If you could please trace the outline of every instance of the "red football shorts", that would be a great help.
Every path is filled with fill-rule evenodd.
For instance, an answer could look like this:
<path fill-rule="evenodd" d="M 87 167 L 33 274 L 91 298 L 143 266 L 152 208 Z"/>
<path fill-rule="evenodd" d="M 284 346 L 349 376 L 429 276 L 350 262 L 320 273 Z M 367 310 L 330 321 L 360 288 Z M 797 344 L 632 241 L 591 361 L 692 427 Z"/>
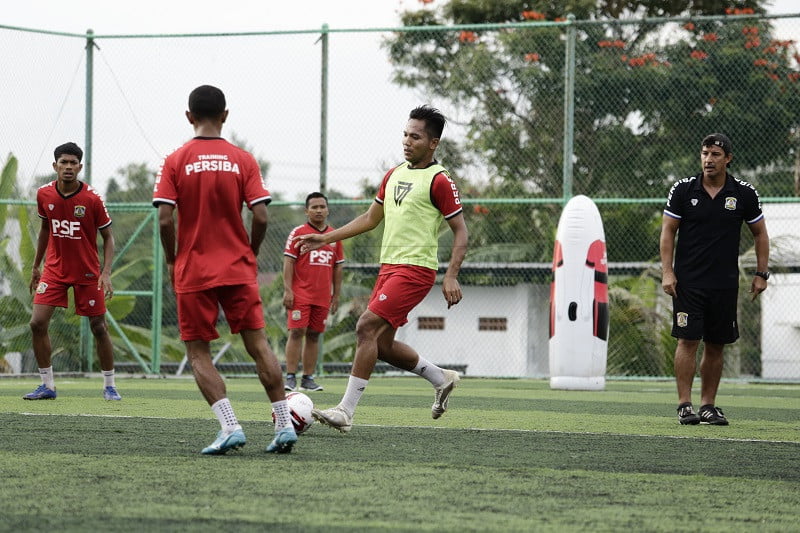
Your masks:
<path fill-rule="evenodd" d="M 293 307 L 287 314 L 287 329 L 299 329 L 306 328 L 313 331 L 321 333 L 325 331 L 325 321 L 329 313 L 329 308 L 310 304 L 300 304 Z"/>
<path fill-rule="evenodd" d="M 178 310 L 180 336 L 183 341 L 190 341 L 197 340 L 210 341 L 219 337 L 216 326 L 221 306 L 232 333 L 238 333 L 243 330 L 252 329 L 261 329 L 265 327 L 262 303 L 257 283 L 247 285 L 222 286 L 196 292 L 176 294 Z"/>
<path fill-rule="evenodd" d="M 397 329 L 408 322 L 408 313 L 421 302 L 429 292 L 435 282 L 436 270 L 414 265 L 400 265 L 382 264 L 368 305 L 368 309 L 388 322 L 393 328 Z"/>
<path fill-rule="evenodd" d="M 76 315 L 90 317 L 104 315 L 106 311 L 105 296 L 102 290 L 98 289 L 96 282 L 85 285 L 73 285 L 65 284 L 43 275 L 34 293 L 33 303 L 50 306 L 68 308 L 68 287 L 73 286 Z"/>

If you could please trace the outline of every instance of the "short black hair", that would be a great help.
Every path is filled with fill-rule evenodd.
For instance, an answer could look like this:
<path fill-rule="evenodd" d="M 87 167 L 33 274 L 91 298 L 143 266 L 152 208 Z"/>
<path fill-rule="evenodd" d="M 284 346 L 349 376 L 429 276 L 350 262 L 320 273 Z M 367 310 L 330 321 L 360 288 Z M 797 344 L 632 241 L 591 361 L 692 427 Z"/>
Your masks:
<path fill-rule="evenodd" d="M 732 150 L 732 144 L 729 138 L 725 134 L 719 133 L 714 133 L 705 137 L 701 143 L 701 147 L 717 146 L 723 149 L 725 155 L 731 154 Z"/>
<path fill-rule="evenodd" d="M 226 102 L 224 94 L 221 90 L 216 87 L 209 85 L 201 85 L 193 90 L 190 94 L 188 101 L 189 110 L 197 119 L 211 119 L 219 117 L 226 110 Z"/>
<path fill-rule="evenodd" d="M 311 200 L 315 198 L 322 198 L 326 201 L 325 202 L 327 206 L 328 200 L 327 198 L 324 194 L 320 192 L 313 192 L 307 195 L 305 202 L 305 206 L 307 209 L 309 205 Z"/>
<path fill-rule="evenodd" d="M 82 161 L 83 153 L 82 149 L 74 142 L 68 142 L 56 147 L 54 151 L 54 161 L 58 161 L 61 156 L 65 154 L 77 156 L 79 162 Z"/>
<path fill-rule="evenodd" d="M 437 109 L 427 105 L 422 105 L 415 108 L 409 113 L 409 119 L 415 119 L 424 121 L 426 125 L 425 130 L 431 138 L 441 138 L 446 121 L 444 115 Z"/>

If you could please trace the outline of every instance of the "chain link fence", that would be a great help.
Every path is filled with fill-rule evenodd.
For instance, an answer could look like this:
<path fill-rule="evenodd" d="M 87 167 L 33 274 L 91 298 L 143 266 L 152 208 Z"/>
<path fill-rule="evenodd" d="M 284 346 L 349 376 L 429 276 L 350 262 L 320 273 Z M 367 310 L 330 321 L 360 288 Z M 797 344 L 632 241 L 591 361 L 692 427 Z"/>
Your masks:
<path fill-rule="evenodd" d="M 564 200 L 581 193 L 597 202 L 604 222 L 608 253 L 611 319 L 608 376 L 670 376 L 675 342 L 670 336 L 670 304 L 661 293 L 658 245 L 662 207 L 672 182 L 699 171 L 699 141 L 714 130 L 726 132 L 734 142 L 732 173 L 756 186 L 763 200 L 772 242 L 772 286 L 756 303 L 745 297 L 754 263 L 750 233 L 744 229 L 741 248 L 740 341 L 727 351 L 725 375 L 771 379 L 800 379 L 800 314 L 793 303 L 799 295 L 796 222 L 798 213 L 800 76 L 796 43 L 775 38 L 770 17 L 737 16 L 631 21 L 542 20 L 537 12 L 522 12 L 523 23 L 438 27 L 427 10 L 405 17 L 405 27 L 373 30 L 318 30 L 230 35 L 139 36 L 63 34 L 0 26 L 7 75 L 0 83 L 0 97 L 13 104 L 0 148 L 19 162 L 12 183 L 4 176 L 2 196 L 4 263 L 0 277 L 0 352 L 21 355 L 0 360 L 4 371 L 35 371 L 27 326 L 31 309 L 28 280 L 38 222 L 32 202 L 38 185 L 54 178 L 50 167 L 52 147 L 71 139 L 86 147 L 84 177 L 104 193 L 112 215 L 118 252 L 114 270 L 115 296 L 108 309 L 119 367 L 138 372 L 173 372 L 184 356 L 171 288 L 154 285 L 158 240 L 150 198 L 153 178 L 161 158 L 192 135 L 183 114 L 190 89 L 208 82 L 224 89 L 231 112 L 224 134 L 258 156 L 275 200 L 270 208 L 270 227 L 258 262 L 270 340 L 281 359 L 286 337 L 281 274 L 283 242 L 291 229 L 304 221 L 300 199 L 323 187 L 331 199 L 331 225 L 342 225 L 367 208 L 386 169 L 399 162 L 401 131 L 411 107 L 427 102 L 443 110 L 450 120 L 438 156 L 459 180 L 470 234 L 470 249 L 461 276 L 466 298 L 458 307 L 428 316 L 414 315 L 400 333 L 432 361 L 464 367 L 472 375 L 537 376 L 547 375 L 547 302 L 555 231 Z M 323 360 L 331 370 L 353 358 L 355 321 L 366 305 L 376 272 L 380 229 L 346 241 L 347 266 L 340 307 L 323 338 Z M 97 362 L 80 353 L 79 320 L 70 312 L 56 312 L 51 329 L 56 371 L 97 369 Z M 248 362 L 244 348 L 222 323 L 214 347 L 227 363 Z M 417 331 L 443 323 L 439 335 L 469 343 L 469 351 L 415 341 Z M 443 227 L 440 261 L 449 259 L 449 233 Z M 160 318 L 160 343 L 153 344 L 154 318 Z M 434 287 L 431 305 L 442 298 Z"/>

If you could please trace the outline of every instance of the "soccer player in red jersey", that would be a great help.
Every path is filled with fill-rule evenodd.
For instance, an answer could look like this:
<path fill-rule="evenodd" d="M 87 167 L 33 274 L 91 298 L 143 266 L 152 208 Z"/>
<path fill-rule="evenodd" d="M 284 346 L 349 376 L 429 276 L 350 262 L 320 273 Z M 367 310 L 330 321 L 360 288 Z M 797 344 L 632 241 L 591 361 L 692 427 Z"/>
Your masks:
<path fill-rule="evenodd" d="M 317 363 L 320 335 L 325 329 L 325 321 L 329 313 L 337 311 L 342 278 L 344 258 L 342 242 L 331 243 L 318 250 L 305 254 L 298 253 L 294 240 L 298 235 L 328 233 L 334 230 L 326 223 L 329 212 L 327 197 L 319 192 L 312 192 L 307 197 L 305 203 L 306 224 L 294 228 L 288 236 L 284 252 L 284 305 L 287 310 L 287 324 L 289 335 L 286 346 L 286 358 L 287 376 L 285 380 L 285 391 L 296 390 L 296 374 L 302 353 L 303 373 L 299 389 L 306 391 L 322 391 L 323 387 L 314 381 L 313 373 Z"/>
<path fill-rule="evenodd" d="M 468 235 L 457 186 L 448 173 L 434 158 L 445 123 L 445 117 L 435 108 L 421 106 L 412 110 L 403 133 L 403 147 L 406 161 L 389 171 L 384 177 L 375 201 L 366 212 L 342 227 L 329 233 L 300 235 L 296 237 L 301 253 L 308 253 L 325 245 L 371 230 L 384 220 L 380 260 L 381 266 L 367 310 L 360 316 L 356 329 L 357 343 L 353 365 L 345 394 L 337 407 L 325 410 L 313 409 L 315 419 L 342 432 L 348 432 L 351 428 L 356 406 L 365 389 L 378 358 L 427 379 L 434 386 L 435 398 L 432 408 L 432 418 L 437 419 L 445 412 L 450 394 L 460 379 L 457 372 L 440 368 L 422 357 L 411 347 L 395 339 L 396 330 L 407 322 L 408 313 L 423 300 L 434 284 L 438 267 L 438 236 L 442 221 L 446 221 L 454 236 L 450 260 L 442 281 L 442 291 L 449 308 L 461 301 L 462 293 L 457 277 L 467 249 Z"/>
<path fill-rule="evenodd" d="M 53 167 L 58 178 L 37 190 L 37 208 L 41 223 L 29 290 L 34 293 L 31 323 L 33 349 L 43 384 L 22 398 L 29 400 L 55 399 L 57 397 L 51 360 L 52 351 L 48 329 L 55 307 L 68 307 L 68 288 L 73 287 L 76 315 L 87 316 L 94 337 L 104 379 L 103 395 L 106 400 L 121 400 L 115 386 L 113 348 L 105 319 L 105 299 L 113 296 L 110 273 L 114 250 L 114 241 L 111 229 L 112 222 L 102 198 L 92 187 L 77 178 L 81 170 L 83 152 L 79 146 L 71 142 L 55 147 Z M 97 246 L 97 231 L 103 236 L 103 269 L 100 268 Z M 40 272 L 40 265 L 45 258 L 44 270 Z"/>
<path fill-rule="evenodd" d="M 280 366 L 266 338 L 262 304 L 257 281 L 257 255 L 265 235 L 268 221 L 267 204 L 272 201 L 254 156 L 221 138 L 222 127 L 228 115 L 224 93 L 216 87 L 202 85 L 190 92 L 186 116 L 196 136 L 165 158 L 156 180 L 152 202 L 158 210 L 160 235 L 170 279 L 176 294 L 181 339 L 185 342 L 195 381 L 220 423 L 221 428 L 214 442 L 202 450 L 203 454 L 222 454 L 245 445 L 246 439 L 226 393 L 226 386 L 211 358 L 210 341 L 219 337 L 216 327 L 219 306 L 223 310 L 232 333 L 240 333 L 247 351 L 256 363 L 257 374 L 271 402 L 275 417 L 275 437 L 265 450 L 271 453 L 289 453 L 297 439 L 285 397 Z M 244 204 L 253 212 L 249 237 L 241 213 Z M 177 234 L 173 212 L 178 209 Z"/>

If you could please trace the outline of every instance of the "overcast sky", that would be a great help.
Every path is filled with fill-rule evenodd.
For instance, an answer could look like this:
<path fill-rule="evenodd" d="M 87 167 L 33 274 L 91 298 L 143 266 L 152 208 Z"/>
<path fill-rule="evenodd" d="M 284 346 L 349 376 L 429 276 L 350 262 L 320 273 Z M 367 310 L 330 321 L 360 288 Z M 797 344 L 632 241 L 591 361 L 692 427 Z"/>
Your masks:
<path fill-rule="evenodd" d="M 326 23 L 333 29 L 398 27 L 400 11 L 421 6 L 419 0 L 226 0 L 141 0 L 121 6 L 118 2 L 31 0 L 3 3 L 2 25 L 81 34 L 90 28 L 98 35 L 139 34 L 173 34 L 297 30 L 314 30 Z M 332 140 L 328 173 L 329 187 L 355 196 L 362 178 L 377 182 L 386 166 L 401 160 L 401 132 L 409 109 L 420 102 L 420 95 L 394 88 L 390 82 L 391 67 L 379 47 L 380 33 L 338 38 L 332 49 L 331 82 L 345 78 L 376 100 L 368 103 L 360 93 L 346 102 L 332 93 L 330 118 Z M 309 56 L 309 66 L 302 66 L 314 82 L 292 84 L 291 65 L 269 67 L 287 73 L 288 81 L 275 89 L 308 102 L 308 116 L 297 115 L 297 105 L 288 100 L 264 111 L 269 118 L 258 117 L 259 124 L 249 124 L 254 114 L 238 105 L 247 95 L 222 79 L 218 84 L 227 94 L 231 115 L 223 135 L 235 134 L 253 147 L 254 154 L 272 163 L 267 187 L 293 201 L 317 188 L 319 171 L 319 53 L 314 34 L 300 38 Z M 78 127 L 71 139 L 83 144 L 83 72 L 78 74 L 71 58 L 60 76 L 76 78 L 68 106 L 76 115 L 63 111 L 66 88 L 57 87 L 40 95 L 37 90 L 47 89 L 47 74 L 55 70 L 48 65 L 39 73 L 26 58 L 8 58 L 7 39 L 23 40 L 19 32 L 0 31 L 5 81 L 0 81 L 0 97 L 4 98 L 3 127 L 0 136 L 0 157 L 12 151 L 20 160 L 21 180 L 50 172 L 52 148 Z M 123 94 L 133 83 L 120 80 L 124 111 L 115 117 L 95 116 L 94 182 L 104 192 L 106 178 L 126 163 L 145 161 L 155 167 L 159 159 L 191 136 L 191 129 L 181 116 L 189 89 L 205 81 L 181 80 L 158 84 L 159 97 L 140 104 L 134 96 Z M 115 129 L 104 122 L 113 118 L 144 139 L 114 139 L 115 153 L 99 149 L 98 134 Z M 123 79 L 134 60 L 115 56 L 113 45 L 99 51 L 94 68 L 108 68 Z M 800 40 L 800 29 L 797 20 L 776 22 L 779 38 Z M 799 13 L 800 5 L 796 0 L 773 0 L 770 13 Z M 305 123 L 307 142 L 297 142 L 301 132 L 273 132 L 297 118 Z M 365 104 L 379 107 L 374 121 L 367 123 L 353 118 Z M 158 114 L 158 128 L 153 128 L 150 112 Z M 44 38 L 25 34 L 35 45 Z M 360 130 L 357 140 L 347 132 Z M 70 43 L 80 54 L 80 42 Z M 35 130 L 36 136 L 25 136 L 27 130 Z M 28 65 L 23 76 L 20 64 Z M 146 84 L 147 72 L 139 78 Z M 128 155 L 123 148 L 130 147 L 133 153 Z M 37 82 L 25 81 L 32 75 Z"/>

